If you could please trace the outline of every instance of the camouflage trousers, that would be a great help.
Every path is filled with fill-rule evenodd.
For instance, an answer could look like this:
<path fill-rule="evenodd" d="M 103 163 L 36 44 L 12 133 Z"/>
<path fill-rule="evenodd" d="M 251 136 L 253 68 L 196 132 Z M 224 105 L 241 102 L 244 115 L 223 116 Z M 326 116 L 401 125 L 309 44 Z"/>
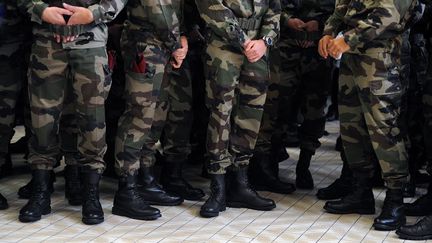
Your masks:
<path fill-rule="evenodd" d="M 125 94 L 126 106 L 125 111 L 119 120 L 119 124 L 115 144 L 116 168 L 117 173 L 121 176 L 134 175 L 138 173 L 140 167 L 141 151 L 146 142 L 151 131 L 157 103 L 164 75 L 164 71 L 168 61 L 168 50 L 160 46 L 151 45 L 144 42 L 136 42 L 133 38 L 129 38 L 122 36 L 122 43 L 124 62 L 126 75 L 125 80 Z"/>
<path fill-rule="evenodd" d="M 254 63 L 250 63 L 242 53 L 233 51 L 226 43 L 218 40 L 213 40 L 207 47 L 206 78 L 206 86 L 207 98 L 206 103 L 209 109 L 210 114 L 207 137 L 207 149 L 209 156 L 208 172 L 211 174 L 224 174 L 228 166 L 240 167 L 238 166 L 248 165 L 249 161 L 253 154 L 261 122 L 266 95 L 267 88 L 269 81 L 269 70 L 267 56 Z"/>
<path fill-rule="evenodd" d="M 375 49 L 366 54 L 344 54 L 341 63 L 339 85 L 339 104 L 341 135 L 348 163 L 354 173 L 367 174 L 371 179 L 376 169 L 371 157 L 375 154 L 381 167 L 383 176 L 388 188 L 395 189 L 401 188 L 406 182 L 408 171 L 407 155 L 403 137 L 398 126 L 398 122 L 400 111 L 402 92 L 399 70 L 400 66 L 400 55 L 395 52 L 382 49 Z"/>
<path fill-rule="evenodd" d="M 153 122 L 150 134 L 147 138 L 142 150 L 141 162 L 141 166 L 149 167 L 153 166 L 156 161 L 155 154 L 157 141 L 161 142 L 165 162 L 172 163 L 180 163 L 186 161 L 191 151 L 190 136 L 192 125 L 193 115 L 192 110 L 192 87 L 190 70 L 186 61 L 180 69 L 172 71 L 171 66 L 167 68 L 162 86 L 160 95 L 157 103 Z"/>
<path fill-rule="evenodd" d="M 282 131 L 284 125 L 297 117 L 297 111 L 295 103 L 300 105 L 300 111 L 303 117 L 299 132 L 300 144 L 300 149 L 315 153 L 316 149 L 321 145 L 319 140 L 323 135 L 325 124 L 325 110 L 326 102 L 330 92 L 331 84 L 331 66 L 316 53 L 316 47 L 310 48 L 301 48 L 295 45 L 292 40 L 286 40 L 279 43 L 279 53 L 272 53 L 273 66 L 278 66 L 276 72 L 272 72 L 272 82 L 269 88 L 269 92 L 267 96 L 265 113 L 262 121 L 258 145 L 261 152 L 270 152 L 269 139 L 273 137 L 273 143 L 281 143 L 274 140 Z M 296 99 L 300 96 L 300 100 Z"/>
<path fill-rule="evenodd" d="M 22 82 L 25 77 L 25 71 L 22 63 L 23 63 L 24 56 L 22 52 L 22 43 L 11 43 L 9 44 L 0 44 L 0 166 L 4 163 L 3 156 L 8 153 L 8 146 L 14 134 L 15 110 L 17 99 L 21 90 Z"/>
<path fill-rule="evenodd" d="M 29 163 L 33 169 L 51 170 L 56 162 L 56 157 L 59 153 L 59 126 L 66 96 L 68 92 L 72 92 L 74 99 L 74 110 L 77 121 L 78 131 L 77 145 L 80 156 L 78 163 L 86 169 L 95 170 L 102 174 L 105 167 L 103 157 L 106 150 L 105 133 L 105 118 L 104 103 L 110 87 L 110 72 L 107 61 L 107 56 L 105 48 L 76 49 L 63 49 L 61 45 L 53 43 L 42 43 L 37 39 L 32 48 L 29 83 L 29 91 L 33 136 L 30 142 L 30 150 Z"/>

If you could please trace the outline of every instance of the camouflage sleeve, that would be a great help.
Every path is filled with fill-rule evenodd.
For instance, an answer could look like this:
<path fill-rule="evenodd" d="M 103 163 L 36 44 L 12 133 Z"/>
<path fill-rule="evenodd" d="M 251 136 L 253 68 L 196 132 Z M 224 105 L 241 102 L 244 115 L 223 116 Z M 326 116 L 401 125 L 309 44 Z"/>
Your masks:
<path fill-rule="evenodd" d="M 279 36 L 280 30 L 281 7 L 281 5 L 280 0 L 270 0 L 269 3 L 269 8 L 267 12 L 263 17 L 262 27 L 261 28 L 261 32 L 260 30 L 261 37 L 270 37 L 274 39 L 275 39 Z"/>
<path fill-rule="evenodd" d="M 36 22 L 37 23 L 42 24 L 42 14 L 43 12 L 49 5 L 45 3 L 41 0 L 17 0 L 17 5 L 20 10 L 20 11 L 28 13 L 30 17 L 32 22 Z"/>
<path fill-rule="evenodd" d="M 332 15 L 327 20 L 325 25 L 323 34 L 326 35 L 336 36 L 337 32 L 340 28 L 340 27 L 344 22 L 343 20 L 345 15 L 348 8 L 348 4 L 350 3 L 350 0 L 336 0 L 336 4 L 335 9 Z"/>
<path fill-rule="evenodd" d="M 226 39 L 235 45 L 238 45 L 238 47 L 243 48 L 244 44 L 249 38 L 246 33 L 242 30 L 240 26 L 237 18 L 232 11 L 224 5 L 222 0 L 196 0 L 196 4 L 201 16 L 214 33 Z"/>
<path fill-rule="evenodd" d="M 380 0 L 378 6 L 373 8 L 370 12 L 364 19 L 357 22 L 357 26 L 354 28 L 344 33 L 344 37 L 347 44 L 353 49 L 361 43 L 370 42 L 377 38 L 382 34 L 386 32 L 387 28 L 399 25 L 401 21 L 401 17 L 405 15 L 406 10 L 408 10 L 409 5 L 407 5 L 407 8 L 401 11 L 399 7 L 395 4 L 396 0 Z"/>
<path fill-rule="evenodd" d="M 319 23 L 320 28 L 321 32 L 324 28 L 326 22 L 333 13 L 335 9 L 335 1 L 333 0 L 326 0 L 324 1 L 320 1 L 319 12 L 321 13 L 317 20 Z"/>
<path fill-rule="evenodd" d="M 92 5 L 88 8 L 93 14 L 95 24 L 106 23 L 111 21 L 115 19 L 115 18 L 125 6 L 128 0 L 101 0 L 99 4 L 96 4 Z"/>
<path fill-rule="evenodd" d="M 281 11 L 281 25 L 286 26 L 287 26 L 289 20 L 294 17 L 294 16 L 296 9 L 298 9 L 293 2 L 294 1 L 288 0 L 281 0 L 281 6 L 283 6 L 282 10 Z"/>

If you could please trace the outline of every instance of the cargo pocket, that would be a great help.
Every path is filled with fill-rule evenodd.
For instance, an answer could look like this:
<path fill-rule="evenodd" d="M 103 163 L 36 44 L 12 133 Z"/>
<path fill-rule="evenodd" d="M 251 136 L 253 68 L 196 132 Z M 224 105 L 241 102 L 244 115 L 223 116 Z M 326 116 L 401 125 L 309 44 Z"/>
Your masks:
<path fill-rule="evenodd" d="M 375 69 L 374 78 L 370 81 L 369 85 L 371 93 L 375 95 L 385 95 L 400 94 L 402 91 L 402 87 L 400 73 L 400 67 L 397 61 L 392 58 L 392 55 L 386 52 L 378 53 L 374 61 L 375 63 Z"/>

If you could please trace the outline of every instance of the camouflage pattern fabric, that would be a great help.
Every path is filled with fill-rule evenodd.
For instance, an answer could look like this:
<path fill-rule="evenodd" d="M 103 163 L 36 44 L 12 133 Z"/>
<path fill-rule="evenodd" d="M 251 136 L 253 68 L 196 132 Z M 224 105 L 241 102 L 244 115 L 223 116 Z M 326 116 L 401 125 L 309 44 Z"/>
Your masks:
<path fill-rule="evenodd" d="M 145 145 L 143 146 L 141 160 L 140 159 L 141 166 L 152 167 L 156 161 L 155 155 L 156 147 L 156 143 L 161 140 L 163 154 L 166 162 L 173 163 L 178 163 L 186 161 L 191 152 L 190 137 L 192 126 L 193 113 L 191 112 L 192 100 L 192 95 L 191 76 L 189 68 L 185 62 L 180 70 L 166 70 L 165 79 L 162 86 L 154 117 L 150 135 L 147 137 Z"/>
<path fill-rule="evenodd" d="M 79 37 L 75 41 L 61 44 L 64 49 L 81 49 L 105 47 L 108 36 L 108 27 L 104 24 L 112 21 L 120 12 L 128 0 L 100 0 L 88 7 L 88 9 L 92 11 L 94 18 L 94 22 L 84 26 L 79 26 L 80 30 L 77 32 L 72 32 L 68 26 L 52 26 L 42 21 L 41 17 L 44 10 L 54 1 L 44 0 L 17 0 L 18 6 L 28 13 L 30 15 L 32 22 L 36 23 L 33 28 L 33 33 L 35 37 L 41 40 L 40 44 L 50 49 L 51 42 L 55 42 L 53 32 L 63 34 L 75 34 L 79 33 Z M 92 2 L 87 0 L 76 0 L 78 6 L 87 6 L 86 2 Z"/>
<path fill-rule="evenodd" d="M 277 138 L 283 135 L 283 127 L 292 119 L 297 117 L 296 103 L 300 103 L 300 111 L 303 116 L 303 121 L 301 125 L 299 133 L 300 139 L 300 148 L 315 153 L 315 151 L 320 145 L 319 138 L 323 135 L 325 122 L 325 116 L 324 111 L 331 84 L 331 65 L 318 56 L 316 44 L 308 48 L 302 48 L 298 43 L 305 41 L 312 41 L 316 43 L 321 34 L 323 26 L 329 15 L 333 12 L 335 3 L 334 0 L 321 1 L 315 1 L 309 0 L 303 1 L 301 5 L 289 4 L 293 1 L 282 1 L 283 5 L 281 20 L 281 37 L 278 43 L 278 53 L 273 52 L 274 57 L 270 57 L 276 62 L 271 66 L 278 66 L 275 71 L 280 73 L 273 73 L 272 80 L 276 78 L 280 79 L 271 83 L 270 90 L 275 90 L 267 97 L 266 106 L 268 111 L 274 114 L 264 116 L 260 133 L 261 140 L 259 143 L 262 148 L 256 148 L 262 152 L 270 153 L 269 138 L 273 137 L 273 143 L 278 143 Z M 287 25 L 289 18 L 298 18 L 305 22 L 316 20 L 321 28 L 315 32 L 302 32 L 290 30 Z M 265 133 L 272 132 L 274 136 Z M 275 121 L 268 121 L 264 119 L 271 119 Z"/>
<path fill-rule="evenodd" d="M 122 44 L 126 78 L 125 96 L 126 102 L 126 109 L 119 121 L 119 126 L 116 139 L 116 169 L 119 176 L 136 175 L 140 167 L 141 151 L 150 133 L 166 67 L 172 52 L 180 47 L 180 31 L 182 12 L 182 1 L 141 1 L 133 0 L 128 5 L 128 16 L 122 38 Z"/>
<path fill-rule="evenodd" d="M 104 78 L 110 73 L 107 63 L 107 56 L 105 48 L 76 49 L 66 50 L 60 45 L 51 42 L 52 46 L 48 48 L 36 41 L 32 48 L 29 83 L 29 89 L 33 136 L 30 143 L 29 163 L 33 169 L 51 170 L 56 162 L 55 156 L 59 153 L 58 135 L 60 118 L 62 113 L 65 96 L 67 92 L 68 82 L 72 82 L 73 94 L 76 98 L 75 105 L 75 112 L 79 129 L 78 148 L 80 155 L 79 164 L 102 173 L 104 168 L 103 156 L 106 150 L 105 135 L 105 121 L 104 104 L 110 85 L 110 80 Z"/>

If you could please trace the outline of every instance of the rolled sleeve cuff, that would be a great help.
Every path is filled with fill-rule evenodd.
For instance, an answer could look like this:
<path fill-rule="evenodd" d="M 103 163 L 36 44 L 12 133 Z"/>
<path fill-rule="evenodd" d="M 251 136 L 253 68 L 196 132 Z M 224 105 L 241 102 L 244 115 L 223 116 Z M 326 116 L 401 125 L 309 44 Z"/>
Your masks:
<path fill-rule="evenodd" d="M 31 19 L 33 20 L 31 21 L 41 24 L 43 23 L 42 16 L 43 13 L 45 9 L 49 7 L 49 5 L 45 3 L 42 3 L 34 5 Z"/>
<path fill-rule="evenodd" d="M 103 22 L 103 18 L 102 20 L 103 14 L 100 9 L 100 5 L 98 4 L 94 4 L 87 8 L 92 12 L 94 21 L 95 24 L 99 24 Z"/>

